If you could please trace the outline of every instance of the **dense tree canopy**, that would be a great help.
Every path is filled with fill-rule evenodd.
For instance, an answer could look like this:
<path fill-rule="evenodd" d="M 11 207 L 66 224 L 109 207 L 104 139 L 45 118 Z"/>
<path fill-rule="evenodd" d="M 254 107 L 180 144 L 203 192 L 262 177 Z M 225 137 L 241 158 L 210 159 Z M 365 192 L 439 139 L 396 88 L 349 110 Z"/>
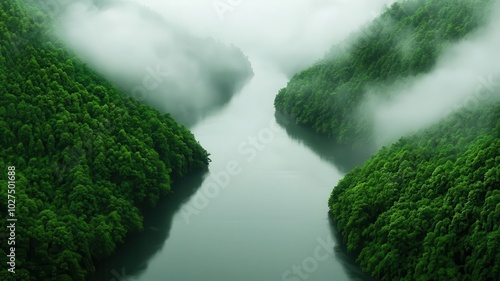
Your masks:
<path fill-rule="evenodd" d="M 1 178 L 0 209 L 3 225 L 7 216 L 7 166 L 16 166 L 16 216 L 19 220 L 16 226 L 16 275 L 1 270 L 0 280 L 83 280 L 86 273 L 94 270 L 94 262 L 110 254 L 128 233 L 142 230 L 141 206 L 156 205 L 160 196 L 168 193 L 172 182 L 194 170 L 207 168 L 209 155 L 186 128 L 177 124 L 169 114 L 163 114 L 121 94 L 100 76 L 88 68 L 59 42 L 49 39 L 50 34 L 43 30 L 50 20 L 34 7 L 25 5 L 19 0 L 1 0 L 0 5 L 0 121 L 0 162 Z M 0 262 L 5 269 L 7 247 L 0 247 Z M 2 225 L 2 234 L 6 231 Z"/>
<path fill-rule="evenodd" d="M 403 138 L 390 147 L 384 148 L 365 164 L 349 173 L 333 190 L 329 203 L 330 209 L 349 250 L 359 253 L 358 259 L 363 269 L 381 280 L 500 280 L 500 254 L 497 250 L 500 244 L 500 124 L 500 105 L 496 104 L 470 113 L 463 111 L 431 128 L 414 136 Z"/>
<path fill-rule="evenodd" d="M 483 108 L 458 112 L 433 127 L 412 136 L 403 138 L 390 147 L 384 147 L 366 163 L 347 174 L 333 190 L 328 204 L 333 218 L 348 250 L 358 255 L 358 260 L 363 270 L 382 280 L 500 280 L 500 255 L 497 250 L 500 242 L 500 105 L 492 104 Z M 493 1 L 444 1 L 412 0 L 395 3 L 379 18 L 357 35 L 350 38 L 344 46 L 336 46 L 320 61 L 308 69 L 295 75 L 285 88 L 280 91 L 275 100 L 276 111 L 289 115 L 299 124 L 311 127 L 318 133 L 330 136 L 340 142 L 365 141 L 370 135 L 369 124 L 356 113 L 368 89 L 385 89 L 402 85 L 413 77 L 431 70 L 446 45 L 465 37 L 484 23 L 485 12 Z M 376 94 L 387 96 L 391 92 L 382 90 Z"/>
<path fill-rule="evenodd" d="M 409 0 L 395 3 L 381 16 L 345 42 L 331 49 L 323 59 L 308 69 L 295 75 L 284 89 L 280 90 L 275 100 L 275 106 L 277 111 L 291 116 L 298 124 L 311 127 L 318 133 L 333 137 L 339 142 L 363 141 L 370 136 L 370 128 L 365 120 L 356 113 L 360 104 L 368 89 L 382 89 L 397 85 L 419 74 L 427 72 L 435 65 L 438 56 L 445 46 L 469 34 L 484 22 L 486 9 L 492 0 L 480 0 L 476 1 L 462 0 L 431 1 L 427 0 Z M 379 90 L 381 95 L 389 91 Z"/>

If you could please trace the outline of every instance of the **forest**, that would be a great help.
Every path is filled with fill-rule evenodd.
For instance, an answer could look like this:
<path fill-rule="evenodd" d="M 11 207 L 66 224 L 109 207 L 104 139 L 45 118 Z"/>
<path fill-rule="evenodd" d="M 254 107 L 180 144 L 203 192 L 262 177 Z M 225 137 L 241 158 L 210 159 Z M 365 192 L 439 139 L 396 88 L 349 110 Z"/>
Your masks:
<path fill-rule="evenodd" d="M 496 103 L 472 112 L 466 110 L 459 112 L 442 122 L 413 136 L 402 138 L 392 146 L 383 148 L 367 162 L 346 175 L 333 190 L 328 203 L 331 213 L 349 251 L 356 253 L 362 269 L 380 280 L 500 280 L 500 254 L 497 250 L 500 246 L 500 124 L 500 104 Z"/>
<path fill-rule="evenodd" d="M 227 104 L 233 97 L 253 75 L 252 67 L 245 54 L 233 44 L 225 44 L 216 39 L 202 35 L 194 35 L 185 26 L 173 23 L 169 16 L 164 16 L 140 1 L 108 0 L 91 1 L 83 0 L 75 0 L 60 8 L 60 12 L 54 15 L 54 31 L 59 39 L 63 41 L 92 69 L 99 72 L 120 91 L 130 94 L 140 101 L 164 113 L 169 113 L 181 124 L 190 127 Z M 109 13 L 116 13 L 114 20 L 122 24 L 100 27 Z M 155 77 L 154 82 L 145 83 L 144 78 L 153 69 L 162 74 Z M 92 23 L 87 22 L 85 17 L 94 17 Z M 87 7 L 78 12 L 74 11 L 78 7 Z M 51 8 L 49 2 L 45 8 Z M 128 30 L 121 35 L 121 30 Z M 109 36 L 116 33 L 120 35 Z"/>
<path fill-rule="evenodd" d="M 406 137 L 387 147 L 383 147 L 366 162 L 350 172 L 334 187 L 328 202 L 330 214 L 349 252 L 355 254 L 362 270 L 381 280 L 500 280 L 500 204 L 500 104 L 498 102 L 472 109 L 463 108 L 431 127 Z M 393 94 L 387 89 L 400 87 L 412 79 L 433 69 L 439 56 L 447 46 L 470 35 L 485 23 L 486 14 L 493 1 L 436 1 L 416 0 L 395 3 L 380 17 L 341 44 L 333 47 L 319 62 L 294 76 L 285 88 L 281 89 L 275 99 L 275 110 L 292 118 L 295 122 L 341 143 L 368 142 L 372 134 L 370 125 L 357 110 L 368 88 L 380 89 L 376 94 L 386 96 Z"/>
<path fill-rule="evenodd" d="M 340 180 L 329 195 L 328 209 L 333 225 L 317 220 L 341 235 L 333 250 L 345 246 L 363 270 L 378 280 L 500 280 L 500 103 L 490 102 L 475 108 L 464 107 L 439 122 L 382 148 L 368 160 L 349 151 L 347 144 L 371 142 L 372 129 L 359 108 L 369 89 L 376 89 L 378 95 L 388 99 L 397 91 L 390 91 L 431 71 L 448 47 L 472 35 L 482 27 L 494 0 L 406 0 L 396 2 L 377 19 L 330 50 L 315 64 L 294 76 L 275 98 L 276 120 L 297 146 L 286 146 L 281 135 L 261 153 L 262 161 L 248 166 L 248 187 L 238 201 L 231 201 L 228 209 L 220 208 L 217 219 L 204 221 L 199 225 L 212 226 L 220 234 L 219 225 L 229 225 L 231 231 L 242 229 L 243 223 L 225 220 L 224 214 L 239 215 L 237 208 L 250 206 L 247 219 L 254 213 L 267 218 L 279 213 L 256 213 L 263 196 L 250 181 L 261 173 L 278 174 L 278 182 L 258 183 L 270 190 L 284 184 L 290 194 L 300 189 L 289 182 L 301 184 L 299 174 L 320 173 L 329 181 L 333 175 L 314 168 L 308 170 L 292 169 L 284 163 L 268 171 L 264 160 L 295 154 L 289 147 L 306 148 L 308 143 L 320 143 L 313 151 Z M 177 122 L 186 114 L 185 124 L 191 124 L 228 102 L 252 74 L 251 65 L 241 50 L 233 46 L 221 49 L 218 40 L 186 38 L 186 57 L 196 58 L 200 70 L 217 96 L 197 113 L 191 104 L 159 104 L 154 98 L 140 102 L 125 92 L 142 81 L 143 74 L 129 80 L 99 70 L 57 35 L 53 27 L 54 17 L 39 4 L 51 1 L 19 0 L 0 0 L 0 170 L 0 203 L 1 231 L 0 263 L 7 266 L 15 251 L 15 275 L 7 270 L 0 271 L 0 280 L 84 280 L 129 237 L 144 231 L 144 210 L 161 213 L 154 208 L 162 198 L 173 194 L 173 184 L 189 178 L 198 186 L 211 161 L 210 155 L 187 128 Z M 173 258 L 179 262 L 167 270 L 165 263 L 159 262 L 161 274 L 186 274 L 171 269 L 188 260 L 186 267 L 207 275 L 230 268 L 233 274 L 268 270 L 263 267 L 229 267 L 226 261 L 249 260 L 250 248 L 259 249 L 252 231 L 246 237 L 235 237 L 234 241 L 245 250 L 218 264 L 220 249 L 215 247 L 203 253 L 211 262 L 190 263 L 200 249 L 191 247 L 191 240 L 177 246 L 187 255 Z M 266 221 L 266 226 L 280 227 L 287 217 L 295 224 L 303 219 L 292 217 L 310 206 L 327 203 L 328 188 L 319 200 L 299 196 L 289 218 L 282 209 L 276 221 Z M 160 245 L 146 241 L 153 250 L 141 262 L 140 270 L 152 265 L 150 257 L 161 251 L 170 231 L 173 214 L 160 235 Z M 234 156 L 227 142 L 233 131 L 220 129 L 211 139 L 220 143 L 224 155 Z M 300 253 L 299 243 L 284 244 L 279 254 L 272 246 L 269 262 L 285 255 L 285 247 Z M 238 128 L 250 130 L 236 116 L 252 105 L 245 104 L 230 118 Z M 169 89 L 183 89 L 183 95 L 205 83 L 193 83 L 187 89 L 172 79 Z M 111 5 L 120 0 L 94 0 L 96 6 Z M 166 204 L 176 211 L 187 201 L 187 195 L 175 204 Z M 208 245 L 211 238 L 204 231 L 197 242 Z M 15 218 L 15 239 L 4 243 L 13 231 L 11 218 Z M 304 139 L 301 129 L 315 131 L 316 135 Z M 143 17 L 153 19 L 155 12 L 143 10 Z M 296 122 L 291 126 L 279 121 L 289 117 Z M 198 53 L 198 44 L 207 47 L 207 53 Z M 273 233 L 261 231 L 267 243 Z M 311 218 L 305 225 L 312 228 L 317 218 Z M 258 96 L 253 90 L 248 97 L 258 102 Z M 194 195 L 196 188 L 178 192 Z M 248 112 L 253 126 L 256 114 Z M 235 59 L 220 60 L 226 53 Z M 322 214 L 326 220 L 326 208 L 318 208 Z M 231 245 L 228 240 L 222 240 L 224 248 Z M 190 69 L 183 74 L 190 78 Z M 310 188 L 304 194 L 314 194 Z"/>
<path fill-rule="evenodd" d="M 441 1 L 414 0 L 408 1 L 396 2 L 379 17 L 343 42 L 333 47 L 324 58 L 309 68 L 293 76 L 285 88 L 280 90 L 274 101 L 276 111 L 289 116 L 298 124 L 311 128 L 318 133 L 332 138 L 339 143 L 369 143 L 372 133 L 369 120 L 359 113 L 359 107 L 368 89 L 378 89 L 377 94 L 383 96 L 392 94 L 386 89 L 400 87 L 418 75 L 430 71 L 435 64 L 438 57 L 447 46 L 470 34 L 484 23 L 491 0 L 481 0 L 477 1 L 461 0 L 455 1 L 449 0 Z"/>
<path fill-rule="evenodd" d="M 202 148 L 190 131 L 178 123 L 168 114 L 163 114 L 121 93 L 98 73 L 92 70 L 46 30 L 51 19 L 37 7 L 20 0 L 0 1 L 0 130 L 0 169 L 4 174 L 0 180 L 0 206 L 2 221 L 2 242 L 6 235 L 8 172 L 15 166 L 15 193 L 8 193 L 15 197 L 16 205 L 15 215 L 19 220 L 16 226 L 16 263 L 15 274 L 1 270 L 0 280 L 84 280 L 87 273 L 94 271 L 96 262 L 112 253 L 128 234 L 141 231 L 143 223 L 141 208 L 155 205 L 160 197 L 172 192 L 171 183 L 197 170 L 206 170 L 210 161 L 208 152 Z M 7 247 L 0 247 L 0 262 L 4 265 L 8 263 Z"/>

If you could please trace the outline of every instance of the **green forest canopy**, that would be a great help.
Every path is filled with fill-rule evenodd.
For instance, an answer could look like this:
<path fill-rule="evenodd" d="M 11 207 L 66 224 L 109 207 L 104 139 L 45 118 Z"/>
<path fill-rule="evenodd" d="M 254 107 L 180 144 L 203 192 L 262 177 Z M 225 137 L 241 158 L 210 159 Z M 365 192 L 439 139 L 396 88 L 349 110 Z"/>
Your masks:
<path fill-rule="evenodd" d="M 347 174 L 332 191 L 328 204 L 333 218 L 349 251 L 357 254 L 362 269 L 380 280 L 500 280 L 500 193 L 500 104 L 494 103 L 470 110 L 465 108 L 430 128 L 411 136 L 402 138 L 390 147 L 384 147 L 366 163 Z M 368 137 L 367 128 L 351 115 L 362 97 L 366 85 L 391 85 L 408 77 L 431 70 L 444 43 L 461 38 L 482 24 L 483 7 L 487 7 L 486 2 L 473 6 L 471 1 L 422 1 L 416 0 L 393 5 L 382 17 L 394 19 L 395 25 L 374 24 L 371 28 L 375 35 L 363 41 L 357 41 L 344 53 L 338 54 L 335 50 L 325 59 L 309 69 L 295 76 L 285 89 L 281 90 L 275 101 L 277 110 L 293 116 L 298 123 L 313 127 L 317 132 L 333 136 L 340 141 L 355 141 Z M 419 45 L 410 57 L 402 57 L 391 49 L 395 41 L 404 45 L 408 37 L 397 37 L 401 30 L 410 28 L 412 40 Z"/>
<path fill-rule="evenodd" d="M 362 269 L 380 280 L 500 280 L 500 190 L 500 107 L 499 103 L 469 111 L 464 109 L 434 126 L 415 135 L 403 138 L 392 146 L 383 148 L 367 162 L 346 175 L 333 190 L 328 203 L 332 216 L 349 251 L 356 254 Z M 447 45 L 465 37 L 485 23 L 486 14 L 491 1 L 437 1 L 415 0 L 395 3 L 378 19 L 365 29 L 360 36 L 351 38 L 345 46 L 336 46 L 320 61 L 310 68 L 295 75 L 285 88 L 280 91 L 275 100 L 276 110 L 292 117 L 298 124 L 313 128 L 318 133 L 333 137 L 337 142 L 365 142 L 371 135 L 369 123 L 359 118 L 355 113 L 368 88 L 388 89 L 420 74 L 429 72 L 434 66 L 438 57 Z M 378 91 L 381 96 L 391 92 Z"/>
<path fill-rule="evenodd" d="M 382 280 L 500 280 L 500 177 L 500 103 L 470 112 L 462 111 L 442 122 L 416 135 L 403 138 L 390 147 L 382 149 L 366 163 L 346 175 L 333 190 L 329 202 L 330 211 L 349 250 L 358 254 L 358 259 L 363 270 Z"/>
<path fill-rule="evenodd" d="M 46 16 L 34 7 L 23 4 L 18 0 L 0 1 L 0 119 L 0 169 L 6 176 L 8 166 L 16 166 L 16 217 L 20 219 L 16 227 L 16 271 L 15 276 L 3 269 L 0 273 L 0 280 L 83 280 L 86 274 L 94 270 L 94 262 L 109 255 L 128 233 L 142 230 L 141 206 L 155 206 L 160 196 L 168 193 L 172 182 L 194 170 L 207 168 L 209 160 L 208 154 L 185 127 L 178 125 L 169 114 L 163 114 L 121 94 L 99 75 L 88 68 L 60 43 L 49 39 L 45 29 L 50 19 L 39 20 Z M 7 216 L 7 176 L 0 179 L 1 190 L 0 207 L 4 223 Z M 7 260 L 6 247 L 0 247 L 0 261 L 5 267 Z"/>
<path fill-rule="evenodd" d="M 362 29 L 361 33 L 348 40 L 345 44 L 334 46 L 323 59 L 308 69 L 295 75 L 285 88 L 281 89 L 275 99 L 276 110 L 292 117 L 297 124 L 313 128 L 318 133 L 332 137 L 340 143 L 368 141 L 372 132 L 368 122 L 356 114 L 358 108 L 368 88 L 386 88 L 397 85 L 420 74 L 429 72 L 446 46 L 468 35 L 484 23 L 491 0 L 446 0 L 440 1 L 418 0 L 395 2 L 390 8 L 371 24 Z M 380 94 L 385 94 L 391 91 L 380 90 Z"/>

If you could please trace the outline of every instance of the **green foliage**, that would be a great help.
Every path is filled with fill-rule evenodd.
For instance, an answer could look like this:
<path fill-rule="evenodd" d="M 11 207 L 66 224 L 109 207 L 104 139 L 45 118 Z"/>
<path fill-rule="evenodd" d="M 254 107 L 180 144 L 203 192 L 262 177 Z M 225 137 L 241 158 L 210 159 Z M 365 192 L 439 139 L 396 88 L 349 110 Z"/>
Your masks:
<path fill-rule="evenodd" d="M 308 69 L 295 75 L 285 88 L 281 89 L 275 99 L 275 107 L 277 111 L 290 116 L 299 124 L 311 127 L 318 133 L 333 137 L 340 143 L 355 142 L 365 142 L 370 136 L 370 125 L 358 112 L 360 104 L 368 89 L 381 89 L 379 94 L 386 95 L 387 91 L 383 90 L 430 70 L 435 64 L 439 55 L 445 46 L 466 36 L 483 23 L 485 16 L 485 11 L 492 1 L 488 0 L 471 1 L 467 0 L 451 1 L 412 0 L 395 3 L 379 18 L 363 29 L 361 33 L 348 40 L 345 45 L 336 46 L 320 61 Z"/>
<path fill-rule="evenodd" d="M 389 148 L 384 148 L 364 165 L 352 171 L 333 189 L 329 202 L 330 210 L 349 249 L 359 254 L 358 258 L 363 270 L 382 280 L 500 280 L 500 255 L 497 250 L 500 244 L 500 131 L 498 126 L 500 118 L 500 105 L 496 104 L 470 113 L 462 112 L 415 136 L 403 138 Z"/>
<path fill-rule="evenodd" d="M 339 231 L 349 251 L 356 253 L 362 269 L 381 280 L 500 280 L 500 255 L 496 250 L 500 244 L 500 108 L 498 104 L 470 112 L 463 110 L 433 127 L 413 136 L 403 138 L 390 147 L 383 148 L 367 162 L 346 175 L 333 190 L 328 204 Z M 298 124 L 309 126 L 319 133 L 333 137 L 339 142 L 365 142 L 370 135 L 370 123 L 360 117 L 359 107 L 368 89 L 380 89 L 377 94 L 387 96 L 390 92 L 383 90 L 402 84 L 416 76 L 430 71 L 446 45 L 465 37 L 483 24 L 488 9 L 493 1 L 450 1 L 415 0 L 395 3 L 378 19 L 363 30 L 363 35 L 349 39 L 346 47 L 336 46 L 319 63 L 296 75 L 276 97 L 275 106 L 278 111 L 294 118 Z"/>
<path fill-rule="evenodd" d="M 177 124 L 169 114 L 164 115 L 128 97 L 122 97 L 114 87 L 76 58 L 57 41 L 48 42 L 48 35 L 34 19 L 34 15 L 40 16 L 35 7 L 22 4 L 19 0 L 0 1 L 0 123 L 0 171 L 6 176 L 8 166 L 16 166 L 16 215 L 19 220 L 16 229 L 16 276 L 4 270 L 0 272 L 0 280 L 83 280 L 86 274 L 94 270 L 93 262 L 109 255 L 128 233 L 142 230 L 141 206 L 156 205 L 160 196 L 167 194 L 173 181 L 197 169 L 205 169 L 209 163 L 208 154 L 185 127 Z M 5 223 L 7 196 L 7 177 L 0 178 L 0 205 L 2 219 Z M 6 247 L 0 247 L 0 262 L 6 266 Z"/>

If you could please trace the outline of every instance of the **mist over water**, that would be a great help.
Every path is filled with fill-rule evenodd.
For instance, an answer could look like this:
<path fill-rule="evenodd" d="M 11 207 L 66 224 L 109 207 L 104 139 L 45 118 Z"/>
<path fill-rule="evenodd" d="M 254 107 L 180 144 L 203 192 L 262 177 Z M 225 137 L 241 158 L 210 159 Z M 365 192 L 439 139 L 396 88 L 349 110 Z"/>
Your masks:
<path fill-rule="evenodd" d="M 270 66 L 284 73 L 289 77 L 320 59 L 334 44 L 339 42 L 371 21 L 394 1 L 390 0 L 327 1 L 323 0 L 310 1 L 298 0 L 291 1 L 199 0 L 192 1 L 128 0 L 77 0 L 63 7 L 60 19 L 60 36 L 92 67 L 102 73 L 125 93 L 164 112 L 169 112 L 181 123 L 192 126 L 208 115 L 224 107 L 251 77 L 251 67 L 246 57 L 250 56 L 265 60 Z"/>
<path fill-rule="evenodd" d="M 333 44 L 341 41 L 350 33 L 357 30 L 380 14 L 384 9 L 395 1 L 391 0 L 356 0 L 352 1 L 342 0 L 321 0 L 307 1 L 301 0 L 283 1 L 245 0 L 207 0 L 185 1 L 140 0 L 141 3 L 158 11 L 168 19 L 188 28 L 194 34 L 201 36 L 209 35 L 219 39 L 224 42 L 234 44 L 242 49 L 247 55 L 261 58 L 269 62 L 289 76 L 310 65 L 321 58 L 331 48 Z"/>
<path fill-rule="evenodd" d="M 65 6 L 60 19 L 60 36 L 91 66 L 113 82 L 125 93 L 164 112 L 169 112 L 179 121 L 187 125 L 192 125 L 215 109 L 227 103 L 252 75 L 251 66 L 244 54 L 233 45 L 223 44 L 205 36 L 196 37 L 187 32 L 185 28 L 173 23 L 156 12 L 134 1 L 105 0 L 92 2 L 81 0 Z"/>
<path fill-rule="evenodd" d="M 92 66 L 102 72 L 128 94 L 165 112 L 169 112 L 182 123 L 192 126 L 207 115 L 223 108 L 252 76 L 247 56 L 258 58 L 289 77 L 322 58 L 325 53 L 375 18 L 395 1 L 380 0 L 334 1 L 319 0 L 313 1 L 296 0 L 292 1 L 198 0 L 189 2 L 152 0 L 122 1 L 113 0 L 95 1 L 80 0 L 67 7 L 61 19 L 62 37 Z M 432 72 L 418 77 L 402 89 L 395 90 L 394 99 L 384 99 L 370 89 L 359 110 L 372 121 L 375 142 L 379 145 L 387 145 L 401 137 L 432 125 L 451 112 L 484 101 L 498 83 L 499 39 L 495 31 L 499 24 L 497 8 L 488 27 L 456 45 L 447 48 Z M 409 52 L 408 46 L 401 46 L 401 53 Z"/>

